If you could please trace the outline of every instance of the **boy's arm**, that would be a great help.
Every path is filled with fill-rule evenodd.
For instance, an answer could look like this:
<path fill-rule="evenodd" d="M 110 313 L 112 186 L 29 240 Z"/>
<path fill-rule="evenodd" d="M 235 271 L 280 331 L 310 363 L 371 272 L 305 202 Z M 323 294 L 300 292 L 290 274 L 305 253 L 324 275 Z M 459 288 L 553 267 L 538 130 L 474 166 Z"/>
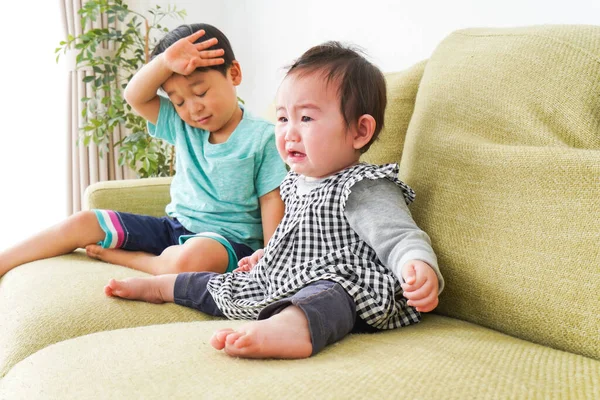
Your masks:
<path fill-rule="evenodd" d="M 259 198 L 260 205 L 264 239 L 264 244 L 266 245 L 272 236 L 276 228 L 283 217 L 285 206 L 280 196 L 280 189 L 277 188 Z M 252 269 L 264 254 L 264 249 L 257 249 L 251 256 L 245 257 L 238 262 L 238 267 L 232 272 L 246 272 Z"/>
<path fill-rule="evenodd" d="M 285 207 L 280 195 L 280 189 L 277 188 L 269 192 L 259 198 L 260 205 L 264 239 L 264 244 L 266 245 L 272 236 L 276 228 L 283 217 Z M 246 272 L 252 269 L 264 254 L 264 249 L 257 249 L 251 256 L 245 257 L 238 262 L 238 267 L 232 272 Z"/>
<path fill-rule="evenodd" d="M 353 186 L 346 205 L 345 213 L 350 225 L 362 239 L 374 249 L 379 259 L 392 271 L 402 284 L 404 284 L 403 267 L 412 261 L 418 260 L 426 264 L 436 273 L 440 294 L 444 286 L 444 281 L 437 264 L 437 259 L 431 245 L 429 236 L 416 225 L 404 200 L 401 189 L 393 183 L 385 179 L 372 180 L 364 179 Z"/>
<path fill-rule="evenodd" d="M 284 204 L 280 196 L 280 192 L 279 187 L 269 192 L 259 198 L 261 213 L 263 232 L 265 247 L 272 236 L 283 217 L 285 209 Z"/>
<path fill-rule="evenodd" d="M 160 106 L 160 100 L 157 93 L 162 84 L 173 74 L 173 71 L 166 66 L 162 53 L 140 69 L 132 78 L 127 85 L 124 92 L 124 97 L 128 104 L 141 116 L 153 124 L 157 123 Z"/>
<path fill-rule="evenodd" d="M 285 211 L 285 206 L 280 195 L 280 186 L 287 173 L 285 166 L 277 150 L 275 139 L 274 126 L 269 123 L 265 123 L 262 128 L 262 132 L 260 151 L 256 153 L 255 174 L 254 182 L 260 205 L 263 231 L 264 245 L 266 246 L 282 219 Z"/>

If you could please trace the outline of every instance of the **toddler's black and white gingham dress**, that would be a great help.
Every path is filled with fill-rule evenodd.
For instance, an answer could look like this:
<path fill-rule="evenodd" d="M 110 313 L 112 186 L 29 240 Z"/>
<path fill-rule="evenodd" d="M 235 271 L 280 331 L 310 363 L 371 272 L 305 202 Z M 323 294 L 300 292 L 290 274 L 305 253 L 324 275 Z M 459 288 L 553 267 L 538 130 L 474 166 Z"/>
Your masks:
<path fill-rule="evenodd" d="M 217 275 L 208 282 L 208 289 L 220 310 L 230 319 L 256 319 L 262 309 L 273 302 L 290 297 L 302 288 L 315 281 L 328 280 L 339 283 L 354 300 L 358 316 L 371 326 L 380 329 L 391 329 L 415 323 L 420 320 L 420 313 L 406 305 L 399 282 L 392 272 L 378 260 L 375 251 L 362 240 L 350 226 L 344 214 L 345 205 L 353 185 L 363 179 L 389 179 L 402 189 L 406 203 L 410 203 L 414 198 L 413 190 L 397 178 L 398 164 L 379 166 L 361 163 L 339 172 L 324 180 L 321 186 L 302 196 L 298 196 L 296 188 L 298 176 L 295 172 L 288 173 L 280 188 L 282 198 L 286 206 L 285 215 L 265 249 L 265 255 L 250 272 Z"/>

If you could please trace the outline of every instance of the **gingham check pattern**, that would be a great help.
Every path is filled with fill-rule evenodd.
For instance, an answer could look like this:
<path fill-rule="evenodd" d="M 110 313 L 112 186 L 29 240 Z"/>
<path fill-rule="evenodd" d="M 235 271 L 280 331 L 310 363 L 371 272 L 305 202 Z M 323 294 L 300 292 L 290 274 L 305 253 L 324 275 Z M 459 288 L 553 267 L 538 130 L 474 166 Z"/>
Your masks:
<path fill-rule="evenodd" d="M 391 329 L 415 323 L 420 320 L 420 313 L 406 305 L 399 282 L 390 270 L 379 261 L 374 250 L 365 243 L 348 224 L 344 212 L 346 201 L 353 185 L 363 179 L 389 179 L 401 187 L 407 204 L 414 200 L 413 190 L 398 179 L 398 164 L 388 164 L 380 166 L 368 164 L 358 164 L 327 178 L 322 185 L 303 196 L 296 195 L 298 174 L 291 171 L 281 185 L 281 196 L 286 205 L 285 215 L 265 249 L 265 255 L 250 272 L 218 275 L 209 281 L 208 288 L 219 308 L 230 319 L 256 319 L 261 309 L 275 301 L 290 297 L 306 285 L 319 280 L 329 280 L 339 283 L 355 301 L 358 315 L 369 324 L 380 329 Z"/>

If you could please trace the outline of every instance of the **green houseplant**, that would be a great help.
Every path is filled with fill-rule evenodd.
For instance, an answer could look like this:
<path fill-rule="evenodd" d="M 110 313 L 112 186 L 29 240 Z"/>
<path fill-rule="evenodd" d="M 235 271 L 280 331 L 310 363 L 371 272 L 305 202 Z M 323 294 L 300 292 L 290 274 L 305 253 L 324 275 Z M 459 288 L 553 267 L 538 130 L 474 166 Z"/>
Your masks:
<path fill-rule="evenodd" d="M 108 151 L 116 127 L 120 125 L 125 126 L 131 133 L 121 140 L 113 144 L 119 146 L 119 165 L 127 165 L 140 177 L 169 176 L 174 174 L 174 150 L 171 145 L 148 135 L 146 121 L 135 113 L 123 98 L 122 93 L 128 81 L 149 59 L 149 55 L 161 35 L 169 30 L 160 23 L 165 18 L 183 19 L 186 15 L 185 10 L 178 10 L 175 5 L 164 8 L 157 5 L 143 13 L 132 10 L 121 0 L 88 0 L 79 11 L 82 26 L 87 27 L 93 22 L 105 15 L 108 23 L 108 28 L 84 29 L 82 34 L 77 36 L 69 35 L 56 49 L 57 59 L 68 50 L 75 51 L 77 68 L 92 69 L 95 74 L 83 77 L 83 82 L 91 86 L 91 96 L 81 98 L 83 122 L 80 138 L 86 147 L 92 142 L 97 144 L 101 156 Z M 97 51 L 103 48 L 115 49 L 110 51 Z"/>

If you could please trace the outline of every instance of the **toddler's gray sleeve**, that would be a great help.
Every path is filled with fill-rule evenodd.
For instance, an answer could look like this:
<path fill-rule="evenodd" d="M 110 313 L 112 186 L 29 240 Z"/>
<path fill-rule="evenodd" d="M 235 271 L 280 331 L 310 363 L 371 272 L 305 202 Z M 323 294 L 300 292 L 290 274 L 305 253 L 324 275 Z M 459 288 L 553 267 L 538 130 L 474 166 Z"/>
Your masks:
<path fill-rule="evenodd" d="M 401 189 L 394 183 L 386 179 L 380 179 L 374 180 L 364 179 L 353 186 L 347 201 L 345 211 L 346 217 L 350 225 L 362 239 L 374 249 L 380 261 L 390 269 L 400 281 L 404 282 L 401 273 L 402 266 L 409 260 L 419 260 L 427 263 L 433 268 L 437 275 L 439 283 L 439 292 L 443 291 L 444 281 L 439 269 L 436 256 L 432 248 L 429 236 L 416 225 L 406 204 Z"/>

